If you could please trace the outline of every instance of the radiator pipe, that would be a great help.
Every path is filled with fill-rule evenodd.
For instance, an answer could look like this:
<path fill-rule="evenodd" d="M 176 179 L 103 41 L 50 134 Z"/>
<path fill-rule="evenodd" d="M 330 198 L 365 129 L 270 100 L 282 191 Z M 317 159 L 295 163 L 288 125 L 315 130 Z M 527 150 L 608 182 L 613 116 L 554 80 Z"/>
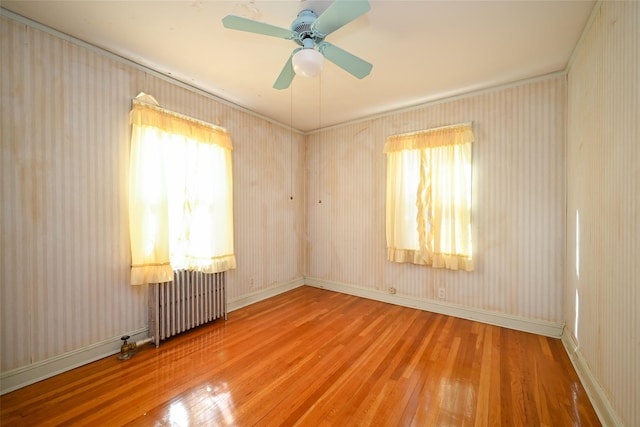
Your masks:
<path fill-rule="evenodd" d="M 120 350 L 120 354 L 118 357 L 119 360 L 127 360 L 133 356 L 137 352 L 137 348 L 145 344 L 153 341 L 155 339 L 152 337 L 146 338 L 138 341 L 129 343 L 127 340 L 131 337 L 126 335 L 121 337 L 123 343 Z"/>

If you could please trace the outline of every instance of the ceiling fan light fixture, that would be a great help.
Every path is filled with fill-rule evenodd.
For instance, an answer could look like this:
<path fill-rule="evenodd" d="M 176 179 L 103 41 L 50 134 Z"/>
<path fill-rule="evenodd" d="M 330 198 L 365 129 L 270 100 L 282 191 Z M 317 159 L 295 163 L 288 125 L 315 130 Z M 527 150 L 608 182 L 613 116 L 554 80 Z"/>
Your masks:
<path fill-rule="evenodd" d="M 302 49 L 293 55 L 292 62 L 293 68 L 296 74 L 306 77 L 315 77 L 322 71 L 324 60 L 323 54 L 314 49 Z"/>

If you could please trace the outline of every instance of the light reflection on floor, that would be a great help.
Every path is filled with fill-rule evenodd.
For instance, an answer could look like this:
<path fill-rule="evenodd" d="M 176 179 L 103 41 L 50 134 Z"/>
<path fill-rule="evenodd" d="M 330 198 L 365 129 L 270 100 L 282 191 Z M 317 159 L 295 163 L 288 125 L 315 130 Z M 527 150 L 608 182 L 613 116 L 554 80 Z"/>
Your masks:
<path fill-rule="evenodd" d="M 235 421 L 233 416 L 234 408 L 234 403 L 231 394 L 226 383 L 215 385 L 207 384 L 185 395 L 182 395 L 171 403 L 165 416 L 155 425 L 168 425 L 178 427 L 196 426 L 205 425 L 229 426 L 234 425 Z"/>

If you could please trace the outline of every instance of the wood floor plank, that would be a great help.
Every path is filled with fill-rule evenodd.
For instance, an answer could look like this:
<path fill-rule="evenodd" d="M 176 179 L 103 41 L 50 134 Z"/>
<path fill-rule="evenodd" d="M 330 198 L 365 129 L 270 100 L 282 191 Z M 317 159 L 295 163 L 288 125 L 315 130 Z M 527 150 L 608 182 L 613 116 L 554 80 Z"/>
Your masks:
<path fill-rule="evenodd" d="M 601 425 L 559 340 L 308 287 L 302 287 L 230 313 L 227 321 L 218 321 L 163 342 L 158 350 L 148 345 L 128 361 L 119 361 L 114 355 L 0 397 L 0 424 L 10 426 L 88 425 L 129 426 L 181 425 L 244 426 L 514 426 L 596 426 Z"/>

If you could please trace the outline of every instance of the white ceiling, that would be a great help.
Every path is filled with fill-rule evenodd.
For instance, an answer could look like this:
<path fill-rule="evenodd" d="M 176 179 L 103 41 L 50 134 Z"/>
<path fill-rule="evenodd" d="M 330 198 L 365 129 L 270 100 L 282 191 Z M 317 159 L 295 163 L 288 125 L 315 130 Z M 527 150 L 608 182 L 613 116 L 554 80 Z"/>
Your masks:
<path fill-rule="evenodd" d="M 272 86 L 293 49 L 298 46 L 292 41 L 226 29 L 221 24 L 222 17 L 232 13 L 288 29 L 300 9 L 311 8 L 319 14 L 332 2 L 315 0 L 185 1 L 17 1 L 1 0 L 3 8 L 168 75 L 268 118 L 304 131 L 325 127 L 472 91 L 564 70 L 595 3 L 591 0 L 497 1 L 422 1 L 370 0 L 371 11 L 326 37 L 328 41 L 373 64 L 372 73 L 360 81 L 326 60 L 321 77 L 311 78 L 296 77 L 290 89 L 277 91 Z"/>

